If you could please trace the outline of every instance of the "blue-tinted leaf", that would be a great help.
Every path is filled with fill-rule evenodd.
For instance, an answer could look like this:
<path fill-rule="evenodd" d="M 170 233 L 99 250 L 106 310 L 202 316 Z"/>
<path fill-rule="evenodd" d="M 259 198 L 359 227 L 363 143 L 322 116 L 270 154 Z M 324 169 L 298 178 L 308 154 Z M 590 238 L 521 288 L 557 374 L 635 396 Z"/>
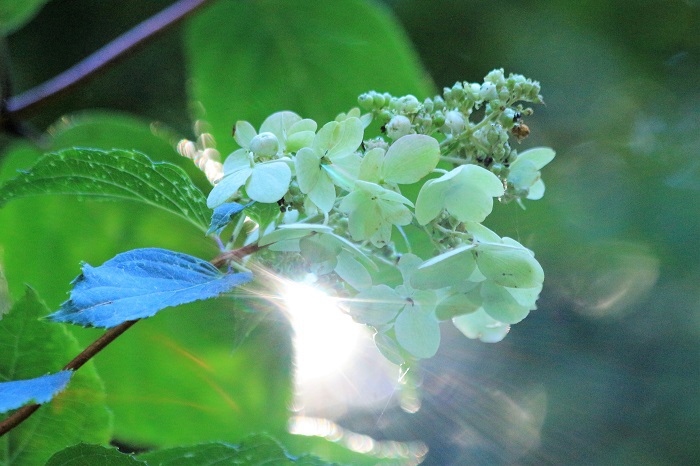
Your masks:
<path fill-rule="evenodd" d="M 64 389 L 72 375 L 72 371 L 62 371 L 57 373 L 45 375 L 37 378 L 26 380 L 22 380 L 0 383 L 0 413 L 15 409 L 29 403 L 43 404 L 51 400 L 56 394 Z"/>
<path fill-rule="evenodd" d="M 208 235 L 215 232 L 218 234 L 229 224 L 233 217 L 251 204 L 242 205 L 234 202 L 223 204 L 214 209 L 210 226 L 207 232 Z"/>
<path fill-rule="evenodd" d="M 86 466 L 90 465 L 109 466 L 135 466 L 147 464 L 130 455 L 119 452 L 116 448 L 89 444 L 82 443 L 66 448 L 54 454 L 45 465 L 48 466 Z"/>
<path fill-rule="evenodd" d="M 144 248 L 121 253 L 97 268 L 83 264 L 83 273 L 73 281 L 74 286 L 69 300 L 63 303 L 59 311 L 47 317 L 54 321 L 74 323 L 78 325 L 110 328 L 126 321 L 149 317 L 164 308 L 215 297 L 251 280 L 253 274 L 247 273 L 224 274 L 204 260 L 184 254 L 156 248 Z"/>
<path fill-rule="evenodd" d="M 207 228 L 209 213 L 204 196 L 180 167 L 167 163 L 155 163 L 142 153 L 134 151 L 118 150 L 107 151 L 81 148 L 63 150 L 45 155 L 30 169 L 21 173 L 0 187 L 0 206 L 13 199 L 21 197 L 44 194 L 66 194 L 97 198 L 125 199 L 142 202 L 171 212 L 191 222 L 203 231 Z"/>
<path fill-rule="evenodd" d="M 321 466 L 333 464 L 321 460 L 316 457 L 305 455 L 301 457 L 295 457 L 287 453 L 279 443 L 267 435 L 255 434 L 247 437 L 238 445 L 226 443 L 209 443 L 191 446 L 170 448 L 139 455 L 139 459 L 146 461 L 149 466 L 177 465 L 181 466 L 218 465 L 242 465 L 249 466 L 288 465 Z"/>

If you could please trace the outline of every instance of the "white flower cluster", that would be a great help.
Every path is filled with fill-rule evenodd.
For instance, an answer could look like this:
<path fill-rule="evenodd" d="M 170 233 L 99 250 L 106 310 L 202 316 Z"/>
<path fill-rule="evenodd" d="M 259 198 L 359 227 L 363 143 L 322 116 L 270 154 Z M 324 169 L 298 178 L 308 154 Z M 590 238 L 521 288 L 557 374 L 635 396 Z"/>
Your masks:
<path fill-rule="evenodd" d="M 526 135 L 522 119 L 532 113 L 518 102 L 541 102 L 539 84 L 516 74 L 505 77 L 502 70 L 493 70 L 481 84 L 458 83 L 435 98 L 420 101 L 414 96 L 395 97 L 371 91 L 358 97 L 367 114 L 355 108 L 319 128 L 316 122 L 289 111 L 274 113 L 263 122 L 258 132 L 249 122 L 236 122 L 234 137 L 241 148 L 229 155 L 222 166 L 209 136 L 201 137 L 197 144 L 182 140 L 177 150 L 195 161 L 214 186 L 208 197 L 208 207 L 220 210 L 231 202 L 251 204 L 235 221 L 229 247 L 255 243 L 261 248 L 261 259 L 281 274 L 314 273 L 320 283 L 330 284 L 349 297 L 347 311 L 358 321 L 374 327 L 377 346 L 391 360 L 398 363 L 434 356 L 440 341 L 439 321 L 451 320 L 466 336 L 492 342 L 502 340 L 511 325 L 523 319 L 534 308 L 545 276 L 533 253 L 516 241 L 496 234 L 481 224 L 492 211 L 495 197 L 503 201 L 541 198 L 545 191 L 539 172 L 555 156 L 551 148 L 533 148 L 520 154 L 509 146 L 511 137 L 519 141 Z M 434 244 L 434 256 L 422 258 L 410 253 L 398 254 L 392 239 L 397 232 L 407 238 L 425 238 Z M 398 286 L 387 280 L 386 265 L 396 268 L 404 279 Z M 375 121 L 387 137 L 366 138 L 365 131 Z M 413 200 L 404 187 L 419 183 L 420 190 Z M 480 108 L 485 108 L 481 120 L 473 123 L 469 117 Z"/>

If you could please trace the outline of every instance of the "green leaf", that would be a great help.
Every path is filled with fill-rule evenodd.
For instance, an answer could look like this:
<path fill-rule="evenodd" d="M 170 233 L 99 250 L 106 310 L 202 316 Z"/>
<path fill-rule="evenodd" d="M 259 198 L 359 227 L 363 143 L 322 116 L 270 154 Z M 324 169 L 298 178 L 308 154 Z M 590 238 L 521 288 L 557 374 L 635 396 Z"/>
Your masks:
<path fill-rule="evenodd" d="M 88 327 L 113 327 L 127 321 L 150 317 L 165 308 L 216 297 L 252 280 L 251 272 L 230 273 L 224 274 L 206 261 L 189 255 L 158 248 L 141 248 L 121 253 L 96 268 L 84 263 L 81 275 L 74 280 L 69 300 L 63 303 L 60 309 L 47 317 L 56 322 L 68 322 Z"/>
<path fill-rule="evenodd" d="M 63 370 L 54 374 L 48 374 L 32 379 L 11 381 L 7 382 L 0 382 L 0 414 L 15 409 L 29 403 L 42 404 L 46 403 L 63 390 L 68 383 L 72 375 L 72 371 L 67 371 Z"/>
<path fill-rule="evenodd" d="M 0 35 L 8 35 L 18 29 L 33 18 L 49 0 L 24 0 L 20 1 L 14 0 L 0 0 Z"/>
<path fill-rule="evenodd" d="M 389 182 L 401 184 L 409 184 L 417 182 L 430 173 L 436 167 L 439 160 L 440 152 L 439 142 L 434 138 L 426 135 L 411 134 L 402 137 L 389 147 L 384 160 L 383 169 L 383 179 Z"/>
<path fill-rule="evenodd" d="M 38 410 L 34 415 L 0 439 L 0 466 L 14 466 L 43 464 L 56 451 L 81 441 L 104 443 L 110 438 L 111 419 L 104 403 L 103 387 L 91 363 L 75 373 L 69 386 L 49 403 Z M 0 321 L 0 382 L 29 379 L 51 372 L 56 372 L 76 355 L 81 349 L 65 327 L 37 320 L 49 311 L 38 299 L 34 291 L 28 288 L 26 293 Z"/>
<path fill-rule="evenodd" d="M 119 466 L 133 466 L 146 465 L 146 463 L 130 455 L 119 452 L 116 448 L 89 444 L 81 443 L 76 445 L 66 448 L 54 454 L 45 465 L 48 466 Z"/>
<path fill-rule="evenodd" d="M 299 465 L 304 466 L 330 466 L 331 464 L 312 456 L 295 457 L 286 452 L 284 448 L 270 436 L 262 434 L 255 434 L 247 437 L 238 444 L 220 443 L 207 443 L 198 445 L 169 448 L 143 454 L 137 458 L 146 461 L 149 466 L 168 466 L 172 465 L 185 466 L 216 465 L 267 466 Z"/>
<path fill-rule="evenodd" d="M 202 193 L 192 183 L 188 176 L 178 167 L 168 163 L 154 163 L 145 155 L 135 151 L 119 150 L 105 151 L 97 149 L 86 149 L 78 148 L 63 150 L 45 155 L 30 169 L 21 173 L 0 187 L 0 206 L 15 198 L 44 194 L 66 194 L 111 199 L 122 199 L 142 202 L 168 211 L 189 221 L 203 231 L 207 230 L 209 213 Z"/>
<path fill-rule="evenodd" d="M 231 222 L 233 218 L 251 204 L 242 205 L 237 203 L 225 203 L 216 208 L 213 213 L 210 228 L 207 230 L 207 234 L 216 233 L 217 235 Z"/>
<path fill-rule="evenodd" d="M 305 117 L 323 122 L 333 120 L 340 109 L 346 109 L 356 105 L 357 96 L 371 88 L 399 95 L 410 93 L 420 96 L 431 95 L 431 86 L 419 66 L 418 58 L 398 25 L 386 9 L 372 2 L 360 1 L 291 3 L 283 0 L 266 0 L 255 2 L 216 2 L 190 20 L 186 37 L 188 65 L 192 73 L 192 98 L 203 107 L 222 153 L 229 151 L 231 120 L 243 119 L 253 122 L 260 121 L 279 109 L 290 109 Z"/>

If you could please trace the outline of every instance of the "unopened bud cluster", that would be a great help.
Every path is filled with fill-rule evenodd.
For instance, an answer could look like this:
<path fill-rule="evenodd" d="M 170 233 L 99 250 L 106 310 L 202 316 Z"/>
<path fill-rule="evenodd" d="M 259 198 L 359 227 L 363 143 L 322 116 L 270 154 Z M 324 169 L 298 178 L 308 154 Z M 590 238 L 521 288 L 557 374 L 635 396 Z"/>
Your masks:
<path fill-rule="evenodd" d="M 482 83 L 457 82 L 451 87 L 444 88 L 442 95 L 420 101 L 412 95 L 395 97 L 387 93 L 369 92 L 359 96 L 358 103 L 364 110 L 368 111 L 381 123 L 383 131 L 389 139 L 395 140 L 408 134 L 428 134 L 441 140 L 442 154 L 457 164 L 467 163 L 483 166 L 504 180 L 508 179 L 508 166 L 517 158 L 517 151 L 511 147 L 511 140 L 520 141 L 529 135 L 530 131 L 523 118 L 532 115 L 532 109 L 523 107 L 522 102 L 543 103 L 539 83 L 517 74 L 504 75 L 503 69 L 496 69 L 487 74 Z M 512 188 L 506 200 L 527 196 L 527 192 L 520 192 L 526 196 L 518 196 Z M 479 110 L 480 120 L 472 121 L 472 115 Z"/>

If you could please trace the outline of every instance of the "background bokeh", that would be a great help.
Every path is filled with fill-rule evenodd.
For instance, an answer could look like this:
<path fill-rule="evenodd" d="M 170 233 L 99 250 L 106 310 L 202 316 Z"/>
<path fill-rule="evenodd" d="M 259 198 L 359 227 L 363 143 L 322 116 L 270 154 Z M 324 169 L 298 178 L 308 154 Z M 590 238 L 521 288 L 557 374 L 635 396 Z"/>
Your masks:
<path fill-rule="evenodd" d="M 497 207 L 486 225 L 533 248 L 547 275 L 538 310 L 514 328 L 502 343 L 491 345 L 468 340 L 445 324 L 441 352 L 422 366 L 422 408 L 412 415 L 392 405 L 383 412 L 355 410 L 338 421 L 343 427 L 381 439 L 422 440 L 431 448 L 424 464 L 628 464 L 632 465 L 697 464 L 700 460 L 700 156 L 700 4 L 692 0 L 479 1 L 415 0 L 300 2 L 219 0 L 188 22 L 164 34 L 79 89 L 40 108 L 26 120 L 56 136 L 51 148 L 75 145 L 134 148 L 185 167 L 204 189 L 203 179 L 171 150 L 179 135 L 192 136 L 192 118 L 231 122 L 215 129 L 223 152 L 234 146 L 227 136 L 235 119 L 247 119 L 257 126 L 267 114 L 284 107 L 323 121 L 354 104 L 353 96 L 370 89 L 427 96 L 458 80 L 479 81 L 494 67 L 541 81 L 545 102 L 527 122 L 533 132 L 521 147 L 551 146 L 558 156 L 542 173 L 548 190 L 542 201 Z M 187 306 L 142 323 L 105 351 L 96 365 L 106 384 L 108 405 L 115 411 L 116 438 L 142 446 L 237 438 L 249 431 L 266 430 L 284 438 L 290 383 L 290 347 L 286 322 L 274 314 L 252 332 L 251 338 L 232 354 L 232 334 L 240 334 L 249 324 L 226 302 Z M 25 282 L 33 286 L 52 309 L 62 301 L 81 259 L 96 265 L 126 249 L 156 245 L 210 258 L 216 251 L 203 237 L 159 213 L 137 207 L 49 198 L 18 200 L 0 210 L 0 246 L 12 295 L 19 297 Z M 171 2 L 52 0 L 30 22 L 5 38 L 16 94 L 58 73 Z M 0 178 L 30 164 L 42 150 L 20 139 L 3 134 Z M 342 458 L 341 447 L 313 445 L 321 453 Z M 75 330 L 80 341 L 89 341 L 96 333 Z M 273 30 L 287 33 L 282 42 L 270 39 Z"/>

